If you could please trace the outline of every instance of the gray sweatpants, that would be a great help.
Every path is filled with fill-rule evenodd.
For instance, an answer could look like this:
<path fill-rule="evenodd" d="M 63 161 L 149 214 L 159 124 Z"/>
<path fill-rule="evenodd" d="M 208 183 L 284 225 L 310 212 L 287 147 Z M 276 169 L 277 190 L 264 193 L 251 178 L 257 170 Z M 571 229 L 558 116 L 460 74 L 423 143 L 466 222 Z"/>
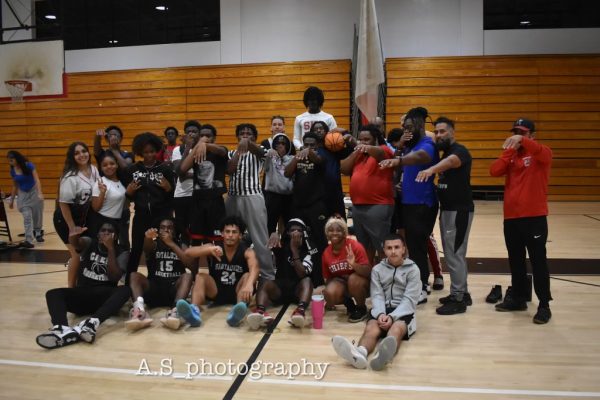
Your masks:
<path fill-rule="evenodd" d="M 39 197 L 37 187 L 33 187 L 30 191 L 26 192 L 19 189 L 18 191 L 17 204 L 18 211 L 23 215 L 24 222 L 25 240 L 31 243 L 33 243 L 34 238 L 41 233 L 43 222 L 43 212 L 44 202 Z"/>
<path fill-rule="evenodd" d="M 263 195 L 238 196 L 228 196 L 225 203 L 227 215 L 236 215 L 242 218 L 247 226 L 260 267 L 261 278 L 265 280 L 275 280 L 275 275 L 271 252 L 267 246 L 269 236 L 267 226 L 267 213 Z"/>
<path fill-rule="evenodd" d="M 442 210 L 440 214 L 440 229 L 445 262 L 449 272 L 451 281 L 450 293 L 454 295 L 458 301 L 462 300 L 464 294 L 468 292 L 467 279 L 468 274 L 466 256 L 469 234 L 474 214 L 474 212 L 464 211 L 448 211 Z"/>

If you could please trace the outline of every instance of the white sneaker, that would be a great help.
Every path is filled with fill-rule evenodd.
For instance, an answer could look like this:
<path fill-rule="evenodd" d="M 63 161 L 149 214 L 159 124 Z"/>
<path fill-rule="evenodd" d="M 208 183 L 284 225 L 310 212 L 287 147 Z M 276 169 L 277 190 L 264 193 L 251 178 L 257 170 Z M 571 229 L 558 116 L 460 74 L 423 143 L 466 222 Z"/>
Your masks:
<path fill-rule="evenodd" d="M 79 334 L 72 328 L 68 326 L 55 325 L 46 333 L 41 334 L 36 337 L 36 343 L 40 346 L 47 349 L 53 349 L 65 346 L 79 342 L 80 338 Z"/>
<path fill-rule="evenodd" d="M 178 330 L 181 326 L 183 322 L 183 319 L 179 316 L 176 308 L 167 311 L 165 317 L 161 318 L 160 319 L 161 324 L 166 327 L 173 330 Z"/>
<path fill-rule="evenodd" d="M 100 323 L 99 318 L 89 318 L 82 321 L 73 329 L 79 334 L 80 339 L 88 343 L 94 343 L 96 335 L 96 331 Z"/>
<path fill-rule="evenodd" d="M 422 289 L 422 290 L 419 297 L 417 305 L 418 304 L 422 304 L 427 303 L 428 299 L 428 294 L 426 289 Z"/>
<path fill-rule="evenodd" d="M 353 366 L 358 369 L 367 369 L 367 359 L 349 340 L 344 337 L 340 336 L 335 336 L 332 338 L 332 342 L 334 349 L 338 355 L 348 362 Z"/>
<path fill-rule="evenodd" d="M 376 352 L 374 356 L 370 361 L 369 365 L 373 370 L 378 371 L 382 370 L 387 363 L 393 358 L 396 352 L 397 348 L 397 342 L 395 337 L 391 336 L 388 336 L 382 339 Z"/>
<path fill-rule="evenodd" d="M 417 326 L 416 319 L 413 315 L 413 318 L 407 327 L 408 331 L 407 334 L 409 338 L 416 332 Z"/>

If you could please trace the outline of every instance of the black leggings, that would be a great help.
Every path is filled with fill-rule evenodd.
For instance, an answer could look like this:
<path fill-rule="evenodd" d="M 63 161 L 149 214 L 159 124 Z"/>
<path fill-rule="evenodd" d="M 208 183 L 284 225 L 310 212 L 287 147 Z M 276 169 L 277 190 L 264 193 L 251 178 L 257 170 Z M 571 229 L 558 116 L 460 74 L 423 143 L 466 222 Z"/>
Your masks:
<path fill-rule="evenodd" d="M 144 238 L 146 230 L 150 229 L 154 224 L 158 224 L 161 219 L 166 218 L 172 218 L 173 214 L 172 210 L 168 209 L 155 214 L 151 214 L 149 213 L 136 211 L 133 219 L 131 247 L 131 252 L 128 263 L 127 270 L 127 282 L 129 282 L 129 276 L 131 272 L 136 272 L 138 268 L 143 249 Z"/>
<path fill-rule="evenodd" d="M 415 262 L 419 268 L 421 280 L 423 286 L 427 285 L 430 274 L 427 255 L 428 254 L 427 245 L 428 240 L 433 230 L 438 210 L 438 205 L 436 202 L 434 206 L 405 204 L 402 205 L 402 212 L 405 230 L 406 242 L 409 253 L 409 258 Z"/>
<path fill-rule="evenodd" d="M 127 286 L 116 286 L 102 285 L 100 286 L 65 288 L 58 288 L 50 290 L 46 293 L 47 306 L 53 325 L 59 325 L 68 326 L 67 312 L 71 312 L 77 315 L 86 315 L 91 314 L 91 317 L 99 319 L 101 323 L 111 316 L 117 313 L 124 304 L 128 301 L 131 296 L 131 289 Z"/>

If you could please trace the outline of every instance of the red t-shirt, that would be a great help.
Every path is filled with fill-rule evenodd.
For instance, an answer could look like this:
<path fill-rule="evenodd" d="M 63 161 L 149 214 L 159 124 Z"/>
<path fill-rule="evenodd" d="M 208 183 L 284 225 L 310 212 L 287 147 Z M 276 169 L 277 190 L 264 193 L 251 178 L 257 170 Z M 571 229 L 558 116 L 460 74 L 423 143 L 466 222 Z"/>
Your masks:
<path fill-rule="evenodd" d="M 322 257 L 322 270 L 325 281 L 335 277 L 346 277 L 355 271 L 348 265 L 347 258 L 347 252 L 346 247 L 349 243 L 355 255 L 355 262 L 362 265 L 368 265 L 369 263 L 365 249 L 362 244 L 352 239 L 346 238 L 346 241 L 338 255 L 333 253 L 333 248 L 331 244 L 324 250 Z"/>
<path fill-rule="evenodd" d="M 354 165 L 350 182 L 350 194 L 353 204 L 362 205 L 394 205 L 393 183 L 392 182 L 394 170 L 393 168 L 380 169 L 378 161 L 373 157 L 363 154 L 358 155 Z M 379 146 L 384 152 L 384 159 L 393 158 L 393 151 L 386 145 Z"/>

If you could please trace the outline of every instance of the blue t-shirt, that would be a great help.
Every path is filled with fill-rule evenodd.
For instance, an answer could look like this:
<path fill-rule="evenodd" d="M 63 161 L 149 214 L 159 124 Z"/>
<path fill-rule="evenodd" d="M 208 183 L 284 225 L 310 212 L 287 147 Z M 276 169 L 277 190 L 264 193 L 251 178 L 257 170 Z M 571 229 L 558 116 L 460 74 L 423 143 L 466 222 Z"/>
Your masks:
<path fill-rule="evenodd" d="M 10 168 L 10 174 L 12 178 L 17 185 L 20 190 L 26 192 L 30 191 L 35 185 L 35 180 L 33 176 L 33 171 L 35 170 L 35 166 L 30 162 L 25 163 L 31 172 L 31 175 L 20 174 L 22 175 L 17 175 L 14 170 L 14 168 Z"/>
<path fill-rule="evenodd" d="M 423 165 L 417 165 L 403 166 L 402 189 L 402 204 L 423 204 L 432 207 L 437 201 L 433 175 L 426 182 L 416 182 L 415 180 L 417 175 L 420 171 L 428 168 L 438 163 L 439 159 L 439 155 L 431 138 L 424 136 L 412 149 L 408 149 L 409 152 L 415 152 L 423 149 L 431 158 L 431 162 Z"/>

